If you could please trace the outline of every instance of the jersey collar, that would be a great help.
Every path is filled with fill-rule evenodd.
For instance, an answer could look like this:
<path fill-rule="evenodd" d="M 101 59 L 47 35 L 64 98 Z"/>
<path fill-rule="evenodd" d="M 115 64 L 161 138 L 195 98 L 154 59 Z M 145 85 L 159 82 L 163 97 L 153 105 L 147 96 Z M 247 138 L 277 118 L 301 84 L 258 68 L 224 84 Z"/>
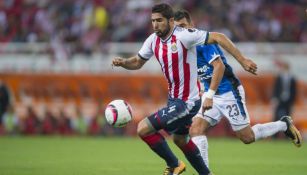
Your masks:
<path fill-rule="evenodd" d="M 174 26 L 173 30 L 167 38 L 163 40 L 164 39 L 160 38 L 163 43 L 167 42 L 171 37 L 173 34 L 177 26 Z"/>

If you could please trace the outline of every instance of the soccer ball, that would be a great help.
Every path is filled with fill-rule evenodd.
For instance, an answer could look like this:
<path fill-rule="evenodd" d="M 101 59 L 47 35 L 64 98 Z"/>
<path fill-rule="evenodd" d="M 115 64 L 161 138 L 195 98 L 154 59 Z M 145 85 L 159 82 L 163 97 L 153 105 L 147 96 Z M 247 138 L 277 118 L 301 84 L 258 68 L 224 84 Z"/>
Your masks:
<path fill-rule="evenodd" d="M 124 126 L 132 120 L 132 112 L 131 108 L 129 104 L 123 100 L 117 99 L 119 100 L 114 100 L 110 102 L 107 106 L 105 110 L 105 114 L 106 120 L 109 124 L 115 127 L 122 127 Z"/>

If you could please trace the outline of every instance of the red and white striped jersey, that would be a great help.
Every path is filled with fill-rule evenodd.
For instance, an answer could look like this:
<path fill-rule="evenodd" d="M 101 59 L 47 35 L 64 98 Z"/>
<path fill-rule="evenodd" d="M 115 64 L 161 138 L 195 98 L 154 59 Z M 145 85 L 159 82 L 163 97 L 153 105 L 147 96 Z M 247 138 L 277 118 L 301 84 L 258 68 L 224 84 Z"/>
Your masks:
<path fill-rule="evenodd" d="M 202 44 L 206 43 L 208 36 L 208 32 L 196 29 L 186 29 L 176 26 L 175 26 L 171 35 L 167 39 L 163 40 L 154 33 L 149 36 L 144 43 L 138 54 L 142 59 L 148 60 L 154 55 L 160 64 L 164 75 L 168 82 L 169 97 L 173 98 L 177 98 L 181 99 L 187 103 L 193 105 L 195 101 L 199 99 L 199 85 L 197 79 L 197 60 L 196 45 Z"/>

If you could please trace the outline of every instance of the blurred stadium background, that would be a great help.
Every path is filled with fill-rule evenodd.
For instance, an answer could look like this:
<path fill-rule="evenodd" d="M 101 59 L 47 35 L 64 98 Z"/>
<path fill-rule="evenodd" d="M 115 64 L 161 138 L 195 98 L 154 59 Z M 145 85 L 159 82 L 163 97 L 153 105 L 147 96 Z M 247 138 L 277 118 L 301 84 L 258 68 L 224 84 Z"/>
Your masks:
<path fill-rule="evenodd" d="M 134 135 L 136 123 L 142 118 L 153 112 L 165 103 L 167 95 L 167 87 L 158 64 L 152 59 L 139 71 L 128 71 L 119 68 L 111 69 L 111 59 L 115 56 L 128 56 L 136 53 L 147 36 L 152 32 L 150 20 L 151 6 L 158 1 L 148 0 L 141 1 L 133 0 L 126 1 L 118 0 L 65 0 L 61 1 L 41 0 L 2 0 L 0 4 L 0 50 L 1 54 L 0 63 L 0 79 L 10 90 L 10 106 L 2 119 L 1 134 L 80 134 L 103 135 L 115 134 Z M 298 91 L 293 114 L 294 119 L 305 136 L 307 132 L 307 86 L 306 82 L 307 64 L 307 19 L 305 11 L 306 1 L 294 0 L 270 1 L 258 0 L 201 1 L 197 0 L 185 1 L 167 1 L 176 9 L 185 8 L 191 12 L 196 26 L 209 31 L 216 31 L 224 33 L 233 40 L 244 54 L 255 60 L 259 67 L 259 76 L 248 75 L 233 58 L 229 56 L 229 62 L 240 76 L 246 90 L 247 102 L 251 117 L 253 123 L 271 121 L 273 113 L 271 104 L 272 88 L 274 77 L 278 72 L 278 65 L 284 62 L 289 62 L 293 73 L 299 81 Z M 124 129 L 114 130 L 105 124 L 102 116 L 106 104 L 116 98 L 126 99 L 132 105 L 134 114 L 134 122 Z M 213 133 L 221 135 L 228 133 L 223 125 Z"/>
<path fill-rule="evenodd" d="M 111 69 L 111 59 L 115 56 L 128 56 L 136 53 L 147 36 L 152 32 L 150 20 L 151 6 L 160 1 L 150 0 L 63 0 L 59 1 L 51 0 L 0 0 L 0 80 L 9 90 L 9 105 L 1 110 L 5 111 L 1 120 L 0 135 L 63 135 L 67 136 L 84 135 L 112 136 L 116 135 L 135 136 L 137 122 L 165 104 L 167 95 L 167 87 L 158 64 L 153 58 L 140 71 L 128 71 L 118 68 Z M 257 76 L 247 74 L 230 55 L 227 59 L 241 79 L 246 91 L 247 105 L 251 118 L 252 123 L 273 121 L 273 108 L 271 102 L 274 78 L 278 74 L 280 65 L 286 63 L 290 65 L 291 71 L 298 80 L 298 89 L 292 117 L 306 140 L 307 138 L 307 66 L 307 23 L 306 0 L 188 0 L 164 0 L 177 9 L 183 8 L 190 11 L 196 26 L 204 30 L 222 32 L 234 41 L 243 53 L 254 60 L 258 64 L 259 72 Z M 114 129 L 106 124 L 103 116 L 106 104 L 117 98 L 124 99 L 132 105 L 134 120 L 127 127 L 120 129 Z M 226 122 L 222 123 L 210 131 L 210 136 L 234 136 Z M 1 104 L 5 107 L 6 98 L 2 98 Z"/>

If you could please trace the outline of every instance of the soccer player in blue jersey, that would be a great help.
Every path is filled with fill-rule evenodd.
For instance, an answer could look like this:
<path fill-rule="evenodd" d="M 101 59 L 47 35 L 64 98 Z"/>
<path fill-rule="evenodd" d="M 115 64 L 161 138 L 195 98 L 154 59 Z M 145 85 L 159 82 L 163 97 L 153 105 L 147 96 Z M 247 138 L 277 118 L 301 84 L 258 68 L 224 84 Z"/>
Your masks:
<path fill-rule="evenodd" d="M 237 137 L 245 144 L 249 144 L 261 139 L 271 136 L 279 132 L 283 132 L 290 138 L 297 147 L 300 147 L 302 143 L 302 139 L 300 133 L 294 125 L 290 116 L 285 116 L 279 121 L 262 124 L 257 124 L 252 127 L 250 125 L 250 119 L 246 107 L 244 90 L 239 80 L 235 75 L 231 67 L 227 62 L 226 58 L 218 44 L 209 44 L 207 45 L 201 45 L 197 46 L 197 62 L 199 81 L 204 85 L 204 93 L 202 96 L 202 107 L 198 113 L 194 118 L 193 123 L 190 129 L 190 134 L 194 143 L 197 145 L 207 166 L 208 164 L 208 144 L 206 136 L 206 132 L 209 127 L 217 124 L 224 115 L 227 118 L 232 128 L 235 132 Z M 175 25 L 186 28 L 194 28 L 188 11 L 182 10 L 176 12 L 174 16 Z M 240 60 L 236 59 L 243 67 L 247 71 L 256 75 L 256 69 L 250 69 L 257 66 L 250 60 Z M 214 34 L 214 31 L 208 35 Z"/>

